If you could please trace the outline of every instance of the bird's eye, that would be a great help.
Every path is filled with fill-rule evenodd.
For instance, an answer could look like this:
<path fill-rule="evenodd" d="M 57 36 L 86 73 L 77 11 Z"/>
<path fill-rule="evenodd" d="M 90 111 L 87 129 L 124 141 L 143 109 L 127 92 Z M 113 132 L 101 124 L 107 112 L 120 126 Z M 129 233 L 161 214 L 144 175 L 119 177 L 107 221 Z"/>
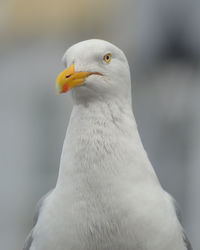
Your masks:
<path fill-rule="evenodd" d="M 104 55 L 103 60 L 104 62 L 109 63 L 110 63 L 112 57 L 111 53 L 106 53 L 108 54 Z"/>

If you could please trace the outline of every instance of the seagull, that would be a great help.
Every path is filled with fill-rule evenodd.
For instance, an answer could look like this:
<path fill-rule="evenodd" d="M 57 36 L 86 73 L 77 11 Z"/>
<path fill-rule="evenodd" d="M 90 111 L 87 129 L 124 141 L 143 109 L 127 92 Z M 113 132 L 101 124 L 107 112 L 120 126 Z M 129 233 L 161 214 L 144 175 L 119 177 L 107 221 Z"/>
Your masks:
<path fill-rule="evenodd" d="M 76 44 L 69 48 L 62 58 L 66 68 L 59 74 L 56 80 L 57 93 L 64 93 L 70 90 L 73 101 L 73 108 L 68 126 L 61 156 L 59 174 L 55 188 L 39 201 L 34 219 L 34 226 L 27 239 L 23 250 L 192 250 L 180 221 L 180 214 L 175 201 L 162 187 L 149 160 L 140 138 L 132 109 L 131 80 L 128 62 L 124 53 L 116 46 L 106 41 L 97 39 L 90 39 Z"/>

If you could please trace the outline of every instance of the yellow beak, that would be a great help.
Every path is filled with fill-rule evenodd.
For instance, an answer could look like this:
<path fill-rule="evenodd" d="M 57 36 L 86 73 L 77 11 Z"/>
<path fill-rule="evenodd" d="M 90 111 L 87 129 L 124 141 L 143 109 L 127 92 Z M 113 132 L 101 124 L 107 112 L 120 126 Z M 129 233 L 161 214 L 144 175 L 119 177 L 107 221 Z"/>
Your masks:
<path fill-rule="evenodd" d="M 56 85 L 57 93 L 64 93 L 76 86 L 78 86 L 82 85 L 86 77 L 93 74 L 102 75 L 101 73 L 95 72 L 75 72 L 74 68 L 74 64 L 71 64 L 70 66 L 60 73 L 57 77 L 56 81 Z"/>

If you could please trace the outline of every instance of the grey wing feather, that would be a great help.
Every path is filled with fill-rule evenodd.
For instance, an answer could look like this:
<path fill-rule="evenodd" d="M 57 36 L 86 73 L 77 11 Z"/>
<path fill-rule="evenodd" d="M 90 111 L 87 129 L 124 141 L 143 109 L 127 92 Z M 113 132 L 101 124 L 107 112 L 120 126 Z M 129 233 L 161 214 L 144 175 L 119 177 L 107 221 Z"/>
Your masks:
<path fill-rule="evenodd" d="M 31 246 L 33 240 L 32 231 L 33 231 L 32 229 L 25 241 L 25 243 L 23 249 L 24 250 L 29 250 Z"/>
<path fill-rule="evenodd" d="M 34 227 L 37 223 L 41 208 L 42 208 L 44 201 L 50 194 L 54 190 L 51 190 L 41 198 L 38 202 L 36 206 L 35 214 L 33 220 L 33 228 L 35 228 Z M 23 249 L 24 250 L 30 250 L 33 240 L 33 231 L 34 230 L 32 229 L 25 241 L 25 243 Z"/>
<path fill-rule="evenodd" d="M 183 237 L 185 244 L 187 248 L 187 250 L 193 250 L 191 244 L 186 235 L 184 231 L 183 233 Z"/>
<path fill-rule="evenodd" d="M 182 220 L 180 208 L 178 203 L 170 194 L 165 191 L 167 195 L 167 197 L 168 195 L 173 205 L 176 212 L 176 215 L 181 225 L 182 225 Z M 183 239 L 186 246 L 187 250 L 193 250 L 190 242 L 188 239 L 186 234 L 184 230 L 183 231 Z"/>

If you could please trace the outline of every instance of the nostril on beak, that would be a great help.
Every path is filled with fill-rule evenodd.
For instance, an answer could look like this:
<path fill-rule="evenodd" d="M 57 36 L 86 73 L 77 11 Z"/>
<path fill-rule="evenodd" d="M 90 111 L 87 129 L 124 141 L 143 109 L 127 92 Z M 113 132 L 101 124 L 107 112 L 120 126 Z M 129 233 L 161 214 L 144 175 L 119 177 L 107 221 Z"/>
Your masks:
<path fill-rule="evenodd" d="M 65 78 L 68 78 L 72 75 L 70 74 L 71 75 L 66 75 Z"/>

